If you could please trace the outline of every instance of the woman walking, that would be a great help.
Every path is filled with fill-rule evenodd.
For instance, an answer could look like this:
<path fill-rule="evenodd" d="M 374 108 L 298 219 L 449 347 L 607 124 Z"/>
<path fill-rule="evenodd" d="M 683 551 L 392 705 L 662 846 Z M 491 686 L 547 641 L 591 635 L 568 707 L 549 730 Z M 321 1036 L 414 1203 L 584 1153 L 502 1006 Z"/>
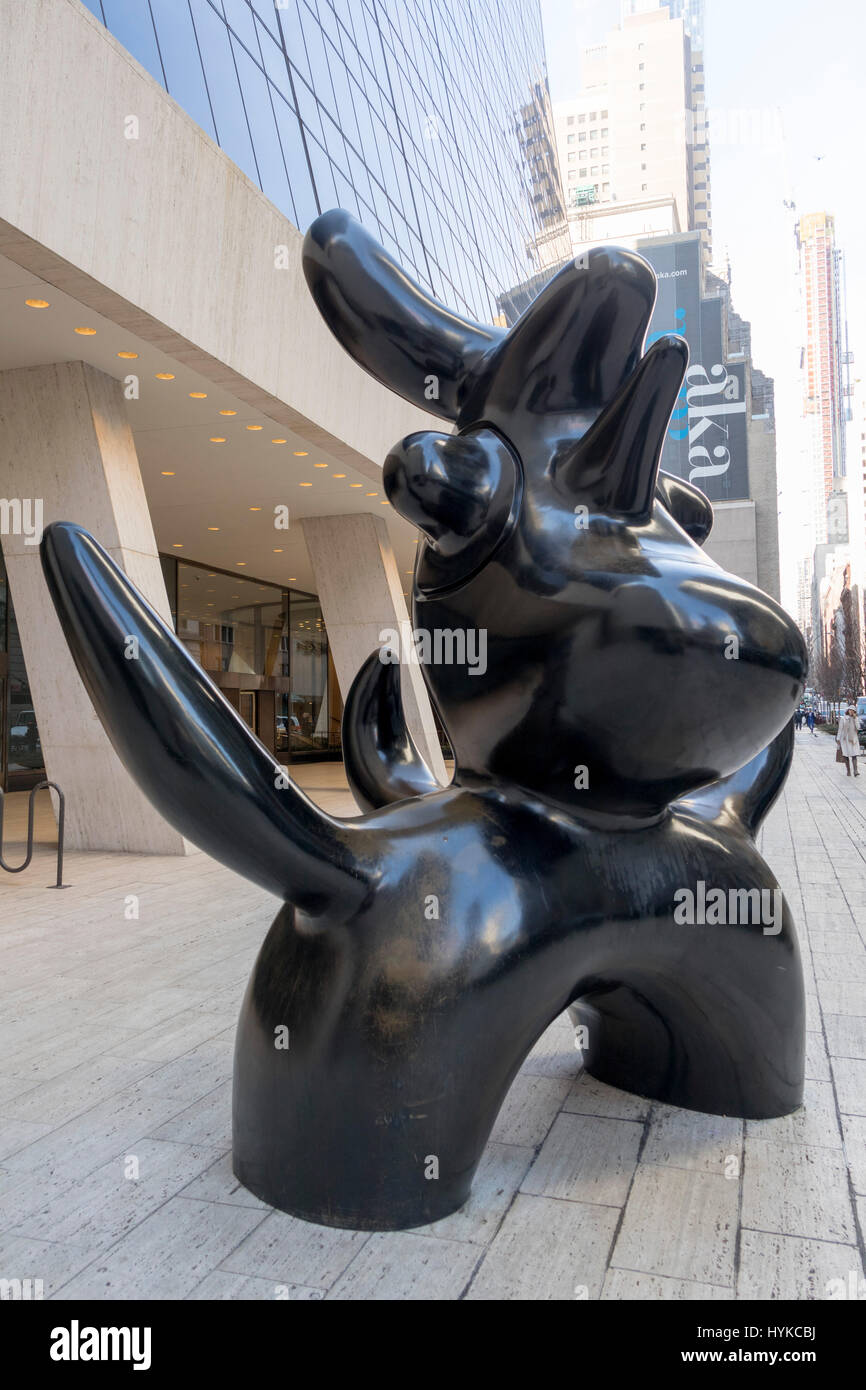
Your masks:
<path fill-rule="evenodd" d="M 851 765 L 853 761 L 853 776 L 858 777 L 858 758 L 860 751 L 856 713 L 856 708 L 852 705 L 847 708 L 846 712 L 839 720 L 836 742 L 846 765 L 847 775 L 851 777 Z"/>

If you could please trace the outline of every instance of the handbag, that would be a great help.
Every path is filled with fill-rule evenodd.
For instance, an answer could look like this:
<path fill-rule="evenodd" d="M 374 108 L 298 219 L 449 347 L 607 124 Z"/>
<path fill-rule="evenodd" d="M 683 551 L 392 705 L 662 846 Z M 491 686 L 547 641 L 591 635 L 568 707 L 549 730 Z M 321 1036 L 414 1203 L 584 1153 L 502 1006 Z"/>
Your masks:
<path fill-rule="evenodd" d="M 841 750 L 841 746 L 837 745 L 836 750 L 836 763 L 844 763 L 846 759 Z"/>

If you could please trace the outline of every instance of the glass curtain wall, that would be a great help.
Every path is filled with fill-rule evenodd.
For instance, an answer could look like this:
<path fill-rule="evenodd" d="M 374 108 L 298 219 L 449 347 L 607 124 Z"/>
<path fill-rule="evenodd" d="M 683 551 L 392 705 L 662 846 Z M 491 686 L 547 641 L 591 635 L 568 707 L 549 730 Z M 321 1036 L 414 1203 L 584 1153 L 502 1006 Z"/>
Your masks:
<path fill-rule="evenodd" d="M 496 295 L 554 258 L 548 245 L 555 221 L 566 229 L 553 141 L 540 144 L 526 136 L 527 113 L 547 112 L 549 101 L 539 0 L 236 0 L 84 0 L 90 9 L 301 231 L 322 211 L 341 206 L 360 219 L 418 280 L 443 301 L 487 322 L 496 314 Z"/>

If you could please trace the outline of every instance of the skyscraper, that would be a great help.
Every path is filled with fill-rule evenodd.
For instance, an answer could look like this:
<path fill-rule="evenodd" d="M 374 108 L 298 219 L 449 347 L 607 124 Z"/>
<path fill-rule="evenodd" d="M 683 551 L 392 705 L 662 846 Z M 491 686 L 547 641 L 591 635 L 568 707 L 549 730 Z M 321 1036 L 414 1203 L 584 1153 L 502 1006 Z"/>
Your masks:
<path fill-rule="evenodd" d="M 846 477 L 845 442 L 847 415 L 847 335 L 842 292 L 843 257 L 836 243 L 835 219 L 825 211 L 801 216 L 797 229 L 802 313 L 803 413 L 807 429 L 811 495 L 809 503 L 815 545 L 827 542 L 827 505 L 836 482 Z"/>
<path fill-rule="evenodd" d="M 693 47 L 685 17 L 655 3 L 627 9 L 620 26 L 609 33 L 604 42 L 583 50 L 582 90 L 576 99 L 556 104 L 555 115 L 559 156 L 573 243 L 700 231 L 705 266 L 711 261 L 712 245 L 709 156 L 702 52 Z"/>
<path fill-rule="evenodd" d="M 624 18 L 633 16 L 666 7 L 670 12 L 672 18 L 683 20 L 694 51 L 703 52 L 704 0 L 623 0 L 622 11 Z"/>
<path fill-rule="evenodd" d="M 358 217 L 416 278 L 447 303 L 488 321 L 495 313 L 496 294 L 543 263 L 556 222 L 564 231 L 553 151 L 545 152 L 524 128 L 527 113 L 543 112 L 548 95 L 539 0 L 439 0 L 435 7 L 422 0 L 328 0 L 84 0 L 91 11 L 302 232 L 319 212 L 339 205 Z"/>

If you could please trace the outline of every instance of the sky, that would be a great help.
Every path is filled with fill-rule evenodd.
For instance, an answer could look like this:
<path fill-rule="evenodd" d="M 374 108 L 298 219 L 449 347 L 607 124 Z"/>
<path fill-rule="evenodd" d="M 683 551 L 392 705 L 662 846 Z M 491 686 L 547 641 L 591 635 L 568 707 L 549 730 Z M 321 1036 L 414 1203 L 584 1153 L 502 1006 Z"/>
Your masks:
<path fill-rule="evenodd" d="M 775 379 L 783 598 L 792 605 L 797 553 L 801 546 L 803 464 L 798 383 L 799 331 L 793 216 L 784 203 L 793 200 L 799 214 L 821 210 L 835 214 L 838 243 L 846 253 L 847 309 L 853 380 L 866 379 L 866 252 L 859 248 L 866 222 L 866 175 L 864 171 L 864 89 L 862 55 L 866 48 L 866 4 L 857 0 L 706 0 L 704 65 L 710 124 L 714 261 L 718 269 L 730 258 L 734 308 L 752 323 L 753 362 Z M 552 100 L 565 100 L 580 92 L 580 53 L 585 45 L 601 41 L 619 19 L 619 0 L 541 0 Z"/>

